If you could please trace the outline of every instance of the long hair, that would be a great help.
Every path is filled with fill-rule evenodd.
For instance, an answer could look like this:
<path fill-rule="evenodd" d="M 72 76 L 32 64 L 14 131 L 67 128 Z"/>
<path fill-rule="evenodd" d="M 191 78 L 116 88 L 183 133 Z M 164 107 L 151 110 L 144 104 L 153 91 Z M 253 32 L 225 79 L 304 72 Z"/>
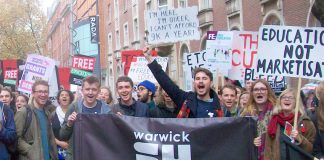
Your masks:
<path fill-rule="evenodd" d="M 247 107 L 243 108 L 243 110 L 241 114 L 241 116 L 255 116 L 259 114 L 259 108 L 258 108 L 255 100 L 253 94 L 253 90 L 255 86 L 257 83 L 261 83 L 265 85 L 267 89 L 267 101 L 274 105 L 276 104 L 276 98 L 275 94 L 272 89 L 268 82 L 266 80 L 262 79 L 258 79 L 252 84 L 251 89 L 251 94 L 247 103 Z"/>
<path fill-rule="evenodd" d="M 317 118 L 318 128 L 323 131 L 324 131 L 324 82 L 321 82 L 316 89 L 316 97 L 317 97 L 319 101 L 319 105 L 316 115 L 317 113 Z"/>
<path fill-rule="evenodd" d="M 287 89 L 282 92 L 279 96 L 277 100 L 277 102 L 275 106 L 274 107 L 273 111 L 273 115 L 278 114 L 281 112 L 282 112 L 282 107 L 280 102 L 282 97 L 288 93 L 292 93 L 294 96 L 295 99 L 297 93 L 295 89 L 290 89 L 292 88 L 288 89 Z M 298 108 L 300 114 L 302 115 L 300 116 L 304 116 L 305 115 L 305 111 L 303 106 L 301 102 L 301 101 L 300 99 L 298 103 L 296 98 L 295 100 L 295 103 L 293 105 L 294 107 L 292 111 L 294 114 L 294 110 L 296 106 L 299 106 L 299 110 Z"/>

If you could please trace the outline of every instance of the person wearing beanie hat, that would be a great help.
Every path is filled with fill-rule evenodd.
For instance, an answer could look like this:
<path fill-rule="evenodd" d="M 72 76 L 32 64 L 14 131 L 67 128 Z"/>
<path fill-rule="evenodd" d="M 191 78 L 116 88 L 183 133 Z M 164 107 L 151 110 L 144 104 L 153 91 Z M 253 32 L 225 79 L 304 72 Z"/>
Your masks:
<path fill-rule="evenodd" d="M 154 101 L 153 99 L 156 91 L 156 87 L 155 84 L 147 80 L 144 80 L 144 81 L 138 84 L 137 94 L 138 98 L 138 100 L 144 103 L 147 103 L 149 107 L 150 108 L 154 108 L 156 106 Z"/>

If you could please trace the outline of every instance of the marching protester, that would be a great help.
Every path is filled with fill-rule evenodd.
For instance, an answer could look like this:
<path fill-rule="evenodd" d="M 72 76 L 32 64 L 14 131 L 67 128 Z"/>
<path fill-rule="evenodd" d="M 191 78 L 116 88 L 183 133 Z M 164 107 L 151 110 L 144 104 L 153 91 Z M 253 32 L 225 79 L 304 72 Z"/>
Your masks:
<path fill-rule="evenodd" d="M 16 107 L 13 105 L 15 105 L 13 99 L 14 101 L 14 95 L 11 90 L 10 88 L 5 87 L 3 88 L 2 89 L 0 93 L 0 101 L 1 101 L 8 106 L 14 111 L 15 114 L 16 112 Z"/>
<path fill-rule="evenodd" d="M 67 111 L 69 106 L 74 100 L 74 96 L 72 92 L 68 90 L 60 90 L 57 95 L 58 104 L 59 104 L 56 109 L 52 116 L 52 128 L 54 133 L 55 139 L 58 149 L 58 159 L 60 160 L 64 160 L 66 156 L 66 151 L 68 148 L 68 143 L 69 142 L 57 140 L 59 139 L 59 132 L 64 121 L 65 115 L 65 114 Z"/>
<path fill-rule="evenodd" d="M 295 98 L 296 92 L 291 89 L 287 89 L 282 92 L 278 98 L 276 107 L 274 105 L 272 116 L 268 126 L 265 143 L 265 155 L 264 159 L 282 159 L 280 160 L 289 159 L 298 159 L 296 154 L 293 154 L 286 143 L 290 143 L 294 139 L 294 144 L 302 149 L 308 153 L 312 153 L 314 140 L 316 131 L 313 123 L 310 119 L 305 113 L 303 106 L 298 102 L 297 103 Z M 293 129 L 291 131 L 291 135 L 289 135 L 290 130 L 288 126 L 292 127 L 294 124 L 294 115 L 295 107 L 299 107 L 298 108 L 297 130 Z"/>
<path fill-rule="evenodd" d="M 247 107 L 243 108 L 243 110 L 241 114 L 241 116 L 256 116 L 258 121 L 257 131 L 259 136 L 254 139 L 254 145 L 258 147 L 258 158 L 259 160 L 263 160 L 264 155 L 265 135 L 267 129 L 268 123 L 270 119 L 273 107 L 276 103 L 276 98 L 274 93 L 272 89 L 267 81 L 262 79 L 258 79 L 252 84 L 251 89 L 251 94 L 248 101 Z"/>
<path fill-rule="evenodd" d="M 148 113 L 148 117 L 157 118 L 176 118 L 177 115 L 176 108 L 175 104 L 166 92 L 160 87 L 159 86 L 158 93 L 156 98 L 156 102 L 157 106 L 153 108 L 150 108 Z"/>
<path fill-rule="evenodd" d="M 156 88 L 155 84 L 147 80 L 145 80 L 138 84 L 137 90 L 138 100 L 144 103 L 148 104 L 149 108 L 154 108 L 156 106 L 154 101 L 155 91 L 156 93 Z"/>
<path fill-rule="evenodd" d="M 315 141 L 313 147 L 313 152 L 314 156 L 321 159 L 322 160 L 324 160 L 324 97 L 324 82 L 321 82 L 316 89 L 316 96 L 319 101 L 319 105 L 316 112 L 316 124 L 315 122 L 316 132 L 317 130 L 316 135 Z"/>
<path fill-rule="evenodd" d="M 225 117 L 234 117 L 239 116 L 240 111 L 238 107 L 237 106 L 236 100 L 237 96 L 237 92 L 236 87 L 230 84 L 225 84 L 221 89 L 219 93 L 220 93 L 221 101 L 223 105 L 224 118 Z"/>
<path fill-rule="evenodd" d="M 9 146 L 14 145 L 15 145 L 16 137 L 16 129 L 14 119 L 14 114 L 12 110 L 6 105 L 2 102 L 0 100 L 0 159 L 7 160 L 11 158 L 11 156 L 15 156 L 14 155 L 10 155 L 9 148 Z M 1 85 L 0 87 L 0 92 L 1 90 Z"/>
<path fill-rule="evenodd" d="M 103 101 L 105 102 L 110 106 L 112 106 L 114 103 L 112 96 L 112 93 L 109 87 L 103 86 L 100 88 L 100 92 L 98 96 L 98 99 Z"/>
<path fill-rule="evenodd" d="M 203 68 L 199 68 L 195 69 L 193 76 L 194 76 L 193 84 L 194 88 L 194 91 L 186 92 L 180 89 L 169 77 L 162 69 L 161 65 L 158 64 L 156 60 L 153 60 L 151 53 L 148 48 L 144 48 L 144 56 L 148 62 L 148 66 L 156 79 L 160 85 L 166 92 L 171 98 L 177 106 L 178 118 L 192 118 L 215 117 L 223 117 L 223 112 L 220 105 L 218 96 L 215 91 L 211 89 L 213 79 L 212 74 L 208 69 Z"/>
<path fill-rule="evenodd" d="M 32 86 L 32 94 L 33 98 L 31 103 L 22 108 L 16 113 L 15 118 L 16 129 L 17 129 L 18 144 L 17 148 L 19 153 L 19 159 L 24 160 L 28 160 L 33 159 L 38 160 L 42 159 L 46 160 L 53 159 L 57 159 L 57 150 L 55 142 L 55 139 L 51 125 L 51 114 L 49 110 L 50 108 L 47 104 L 49 97 L 49 85 L 47 81 L 41 80 L 37 80 Z"/>
<path fill-rule="evenodd" d="M 116 114 L 123 115 L 139 117 L 147 117 L 148 115 L 148 109 L 149 109 L 148 105 L 142 102 L 138 101 L 137 101 L 132 97 L 132 93 L 134 89 L 132 79 L 126 76 L 122 76 L 117 79 L 116 86 L 117 92 L 119 96 L 118 101 L 118 103 L 114 104 L 112 107 L 112 112 Z"/>
<path fill-rule="evenodd" d="M 87 76 L 89 77 L 85 77 L 82 81 L 82 87 L 81 91 L 83 96 L 83 99 L 78 100 L 74 103 L 70 105 L 66 113 L 65 114 L 65 118 L 62 126 L 59 132 L 59 140 L 62 141 L 68 141 L 68 149 L 66 152 L 66 159 L 73 159 L 73 139 L 72 135 L 73 131 L 73 126 L 79 113 L 92 114 L 108 114 L 111 110 L 109 106 L 104 102 L 96 99 L 99 93 L 100 86 L 100 82 L 98 78 L 94 76 Z"/>
<path fill-rule="evenodd" d="M 253 82 L 252 80 L 245 80 L 245 83 L 244 88 L 245 88 L 247 92 L 251 92 L 251 89 Z"/>
<path fill-rule="evenodd" d="M 240 111 L 242 111 L 244 107 L 245 108 L 247 105 L 247 103 L 249 99 L 250 93 L 246 91 L 244 92 L 242 92 L 239 98 L 238 105 L 238 106 L 240 109 Z"/>
<path fill-rule="evenodd" d="M 28 104 L 29 98 L 29 97 L 23 94 L 19 94 L 19 96 L 18 94 L 15 100 L 16 108 L 17 111 L 21 110 L 21 108 Z"/>

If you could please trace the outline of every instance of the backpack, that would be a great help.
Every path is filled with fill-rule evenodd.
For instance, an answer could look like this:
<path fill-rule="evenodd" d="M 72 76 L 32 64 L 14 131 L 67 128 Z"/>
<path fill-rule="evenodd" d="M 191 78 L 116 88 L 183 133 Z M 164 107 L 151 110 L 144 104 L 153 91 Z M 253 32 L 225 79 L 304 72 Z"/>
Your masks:
<path fill-rule="evenodd" d="M 27 131 L 30 126 L 32 119 L 32 111 L 30 107 L 28 106 L 26 106 L 27 116 L 26 114 L 25 124 L 23 130 L 23 134 L 22 134 L 24 138 L 24 134 L 25 135 Z M 18 155 L 17 149 L 18 143 L 18 139 L 16 139 L 15 142 L 11 143 L 12 144 L 7 144 L 7 148 L 10 154 L 13 155 Z M 5 111 L 5 116 L 6 118 L 6 114 L 7 114 Z"/>

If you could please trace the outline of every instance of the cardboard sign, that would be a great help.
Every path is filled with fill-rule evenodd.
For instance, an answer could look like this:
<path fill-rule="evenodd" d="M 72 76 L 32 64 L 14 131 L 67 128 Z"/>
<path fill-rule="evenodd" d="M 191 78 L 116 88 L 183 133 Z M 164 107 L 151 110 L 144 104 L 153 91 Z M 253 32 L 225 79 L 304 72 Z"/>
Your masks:
<path fill-rule="evenodd" d="M 149 33 L 148 38 L 148 43 L 151 44 L 167 43 L 170 42 L 172 43 L 185 40 L 200 40 L 199 23 L 197 16 L 198 14 L 198 10 L 197 6 L 192 6 L 194 7 L 180 8 L 176 9 L 164 10 L 153 11 L 149 10 L 145 12 L 145 17 L 147 24 L 147 28 Z"/>

